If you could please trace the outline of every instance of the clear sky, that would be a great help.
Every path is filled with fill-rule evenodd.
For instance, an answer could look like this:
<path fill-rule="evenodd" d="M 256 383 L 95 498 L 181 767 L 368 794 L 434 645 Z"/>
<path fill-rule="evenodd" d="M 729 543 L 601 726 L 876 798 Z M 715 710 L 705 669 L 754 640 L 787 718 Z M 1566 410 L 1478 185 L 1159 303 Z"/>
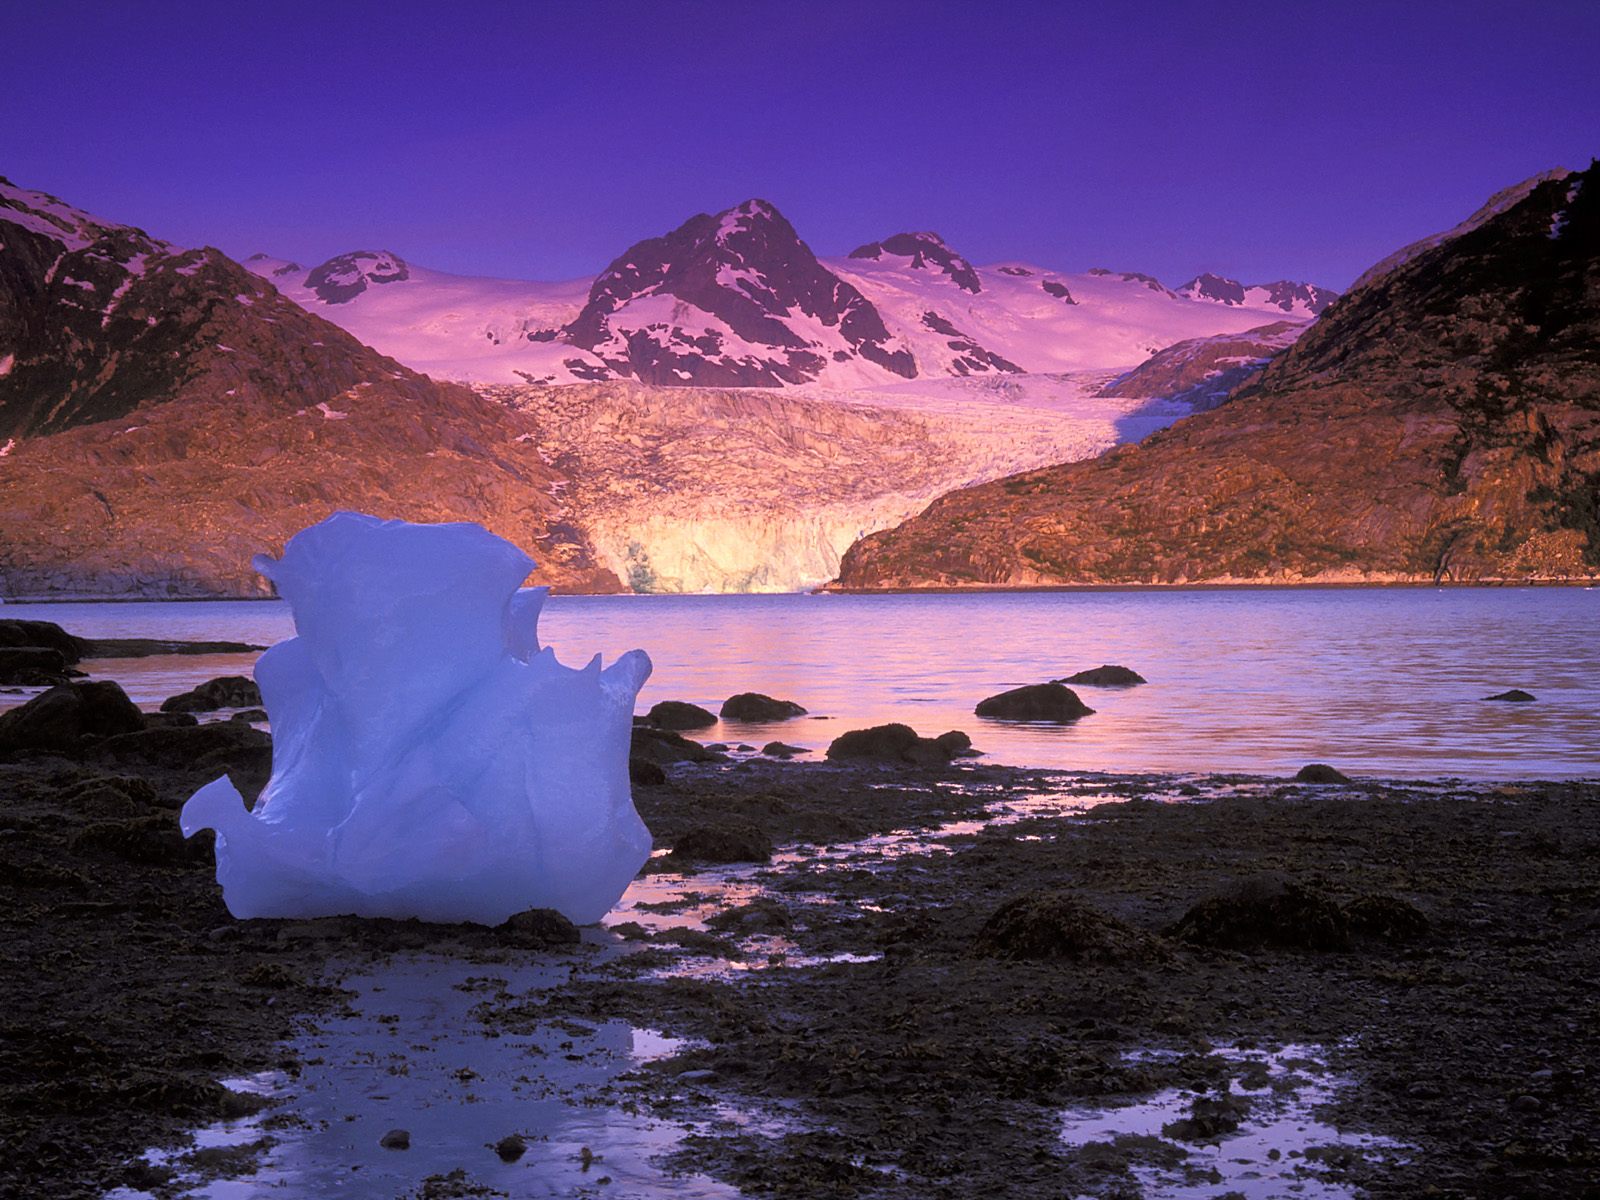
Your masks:
<path fill-rule="evenodd" d="M 1500 3 L 1060 3 L 699 0 L 431 3 L 0 0 L 0 174 L 179 243 L 216 245 L 239 258 L 259 249 L 311 264 L 349 248 L 390 249 L 422 265 L 464 273 L 552 279 L 595 273 L 633 242 L 753 195 L 773 200 L 820 255 L 837 254 L 902 229 L 934 229 L 974 262 L 1021 259 L 1068 271 L 1099 265 L 1150 272 L 1174 284 L 1207 269 L 1252 281 L 1298 277 L 1338 288 L 1398 245 L 1455 223 L 1493 191 L 1552 165 L 1584 167 L 1600 146 L 1600 0 Z"/>

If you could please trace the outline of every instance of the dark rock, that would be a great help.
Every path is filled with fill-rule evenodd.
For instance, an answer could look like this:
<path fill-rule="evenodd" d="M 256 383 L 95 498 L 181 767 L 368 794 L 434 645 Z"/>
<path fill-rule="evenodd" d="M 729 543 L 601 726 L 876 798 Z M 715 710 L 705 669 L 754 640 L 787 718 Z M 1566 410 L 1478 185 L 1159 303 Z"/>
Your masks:
<path fill-rule="evenodd" d="M 146 728 L 164 728 L 196 726 L 199 722 L 198 718 L 192 713 L 182 712 L 158 713 L 144 713 L 143 717 Z"/>
<path fill-rule="evenodd" d="M 1339 907 L 1323 896 L 1292 881 L 1268 874 L 1241 881 L 1193 905 L 1170 931 L 1171 936 L 1190 943 L 1216 948 L 1246 950 L 1273 947 L 1328 951 L 1349 948 L 1349 927 Z"/>
<path fill-rule="evenodd" d="M 72 850 L 79 854 L 104 852 L 128 862 L 152 865 L 170 865 L 208 861 L 213 853 L 212 839 L 208 838 L 185 839 L 174 816 L 168 813 L 126 820 L 95 822 L 84 827 L 71 839 Z"/>
<path fill-rule="evenodd" d="M 566 916 L 552 909 L 538 908 L 513 914 L 497 928 L 506 941 L 523 948 L 539 948 L 572 945 L 580 942 L 581 936 L 577 927 Z"/>
<path fill-rule="evenodd" d="M 1162 1126 L 1163 1136 L 1173 1140 L 1192 1143 L 1214 1142 L 1236 1131 L 1249 1110 L 1251 1102 L 1249 1097 L 1228 1092 L 1215 1096 L 1199 1096 L 1191 1103 L 1189 1115 Z"/>
<path fill-rule="evenodd" d="M 396 1128 L 388 1131 L 380 1138 L 379 1143 L 381 1147 L 392 1150 L 409 1150 L 411 1143 L 410 1132 L 404 1129 Z"/>
<path fill-rule="evenodd" d="M 1343 907 L 1343 914 L 1350 932 L 1356 936 L 1391 942 L 1411 942 L 1427 937 L 1431 929 L 1430 923 L 1424 914 L 1408 902 L 1391 896 L 1373 894 L 1357 898 Z"/>
<path fill-rule="evenodd" d="M 253 680 L 243 676 L 229 676 L 212 679 L 187 692 L 168 698 L 160 707 L 162 712 L 193 712 L 214 711 L 221 708 L 260 706 L 263 702 L 259 688 Z"/>
<path fill-rule="evenodd" d="M 635 726 L 631 732 L 630 757 L 662 765 L 686 761 L 697 762 L 721 761 L 723 756 L 709 750 L 705 747 L 672 731 L 645 726 Z"/>
<path fill-rule="evenodd" d="M 666 783 L 666 774 L 663 768 L 655 762 L 643 758 L 630 756 L 628 766 L 630 782 L 642 786 L 656 786 Z"/>
<path fill-rule="evenodd" d="M 714 714 L 695 704 L 678 701 L 662 701 L 654 705 L 647 714 L 649 724 L 659 729 L 678 730 L 705 728 L 716 724 L 718 719 Z"/>
<path fill-rule="evenodd" d="M 721 705 L 720 715 L 723 719 L 745 722 L 770 722 L 784 720 L 807 714 L 807 710 L 798 704 L 791 701 L 775 699 L 760 693 L 742 693 L 731 697 Z"/>
<path fill-rule="evenodd" d="M 948 763 L 953 754 L 936 739 L 919 737 L 908 725 L 895 723 L 845 732 L 831 743 L 825 755 L 831 760 L 857 758 L 910 763 L 915 765 L 936 766 Z"/>
<path fill-rule="evenodd" d="M 58 652 L 66 665 L 73 665 L 88 655 L 89 643 L 68 633 L 54 622 L 6 618 L 0 620 L 0 648 L 48 648 Z"/>
<path fill-rule="evenodd" d="M 779 934 L 787 932 L 792 928 L 792 921 L 785 906 L 771 897 L 758 896 L 746 904 L 723 910 L 707 918 L 706 923 L 709 927 L 720 932 L 741 936 L 760 934 Z"/>
<path fill-rule="evenodd" d="M 1147 683 L 1146 679 L 1136 672 L 1124 666 L 1107 664 L 1095 668 L 1084 670 L 1058 681 L 1064 684 L 1074 684 L 1082 686 L 1111 687 L 1128 687 Z"/>
<path fill-rule="evenodd" d="M 269 718 L 265 710 L 257 708 L 242 710 L 233 714 L 230 720 L 247 723 L 266 722 Z"/>
<path fill-rule="evenodd" d="M 770 837 L 757 826 L 743 821 L 693 827 L 678 838 L 672 849 L 672 857 L 684 861 L 710 863 L 763 862 L 770 860 L 772 849 Z"/>
<path fill-rule="evenodd" d="M 780 741 L 768 742 L 760 752 L 767 756 L 785 759 L 789 759 L 798 754 L 809 753 L 807 748 L 791 745 Z"/>
<path fill-rule="evenodd" d="M 54 686 L 68 681 L 68 664 L 61 652 L 55 648 L 36 646 L 14 647 L 0 646 L 0 684 L 28 686 Z"/>
<path fill-rule="evenodd" d="M 124 658 L 175 655 L 202 655 L 255 653 L 267 648 L 260 645 L 227 641 L 192 641 L 140 638 L 119 639 L 79 639 L 83 647 L 83 658 Z"/>
<path fill-rule="evenodd" d="M 974 750 L 970 737 L 962 731 L 952 730 L 941 734 L 934 740 L 950 758 L 975 756 L 981 752 Z"/>
<path fill-rule="evenodd" d="M 1096 909 L 1066 891 L 1042 890 L 1016 897 L 1002 905 L 983 926 L 974 945 L 977 953 L 1011 959 L 1064 959 L 1083 962 L 1111 963 L 1155 957 L 1160 953 L 1154 938 Z"/>
<path fill-rule="evenodd" d="M 513 1134 L 500 1139 L 493 1147 L 498 1157 L 503 1161 L 509 1163 L 516 1162 L 526 1153 L 527 1143 L 521 1136 Z"/>
<path fill-rule="evenodd" d="M 121 762 L 136 762 L 177 769 L 218 770 L 233 768 L 255 770 L 264 767 L 269 770 L 272 741 L 269 735 L 245 724 L 228 721 L 170 727 L 142 728 L 107 739 L 97 747 L 97 754 Z"/>
<path fill-rule="evenodd" d="M 143 715 L 116 683 L 109 681 L 59 684 L 19 707 L 0 714 L 0 753 L 26 749 L 66 752 L 77 751 L 85 742 L 131 733 L 144 728 Z"/>
<path fill-rule="evenodd" d="M 1485 701 L 1493 701 L 1523 703 L 1535 701 L 1536 697 L 1532 694 L 1520 689 L 1512 689 L 1495 695 L 1484 697 Z"/>
<path fill-rule="evenodd" d="M 1296 782 L 1315 784 L 1348 784 L 1352 781 L 1345 775 L 1330 765 L 1319 763 L 1312 763 L 1301 768 L 1294 778 Z"/>
<path fill-rule="evenodd" d="M 1019 687 L 983 700 L 975 708 L 976 715 L 993 719 L 1066 723 L 1094 713 L 1071 689 L 1058 682 Z"/>

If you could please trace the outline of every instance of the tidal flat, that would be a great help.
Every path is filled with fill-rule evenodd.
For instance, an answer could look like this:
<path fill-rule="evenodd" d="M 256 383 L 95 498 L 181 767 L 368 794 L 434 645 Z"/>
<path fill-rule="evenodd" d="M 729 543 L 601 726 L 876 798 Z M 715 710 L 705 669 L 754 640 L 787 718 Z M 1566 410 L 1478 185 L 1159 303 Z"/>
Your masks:
<path fill-rule="evenodd" d="M 737 761 L 676 765 L 634 793 L 659 853 L 605 924 L 576 931 L 558 918 L 530 916 L 498 929 L 385 921 L 233 921 L 222 905 L 206 840 L 181 841 L 175 810 L 193 787 L 225 767 L 249 795 L 265 781 L 266 757 L 245 746 L 207 760 L 31 757 L 0 766 L 6 960 L 0 1097 L 7 1133 L 0 1194 L 249 1196 L 286 1187 L 361 1196 L 738 1194 L 776 1197 L 1599 1196 L 1600 1020 L 1593 999 L 1600 976 L 1600 786 L 1593 782 L 1304 784 L 1257 776 L 1071 774 L 967 764 L 928 768 Z M 391 1129 L 407 1130 L 408 1150 L 378 1144 Z"/>

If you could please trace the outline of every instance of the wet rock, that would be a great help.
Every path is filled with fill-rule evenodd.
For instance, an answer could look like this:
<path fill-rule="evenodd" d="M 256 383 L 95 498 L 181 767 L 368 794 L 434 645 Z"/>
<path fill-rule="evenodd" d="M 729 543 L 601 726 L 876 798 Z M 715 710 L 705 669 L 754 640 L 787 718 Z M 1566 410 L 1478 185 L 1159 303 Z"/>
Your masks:
<path fill-rule="evenodd" d="M 785 720 L 806 714 L 807 710 L 795 702 L 775 699 L 762 693 L 739 693 L 725 701 L 721 707 L 720 714 L 723 719 L 744 722 L 769 722 Z"/>
<path fill-rule="evenodd" d="M 581 936 L 577 927 L 561 913 L 551 909 L 539 908 L 514 914 L 496 928 L 503 940 L 523 948 L 539 948 L 574 945 L 580 942 Z"/>
<path fill-rule="evenodd" d="M 1511 689 L 1501 693 L 1482 698 L 1487 701 L 1522 703 L 1535 701 L 1536 697 L 1532 694 L 1520 689 Z"/>
<path fill-rule="evenodd" d="M 53 687 L 19 707 L 0 714 L 0 754 L 22 750 L 40 750 L 72 753 L 87 743 L 144 729 L 143 715 L 116 683 L 109 681 L 66 683 Z"/>
<path fill-rule="evenodd" d="M 1055 682 L 1084 686 L 1109 687 L 1129 687 L 1145 684 L 1148 680 L 1126 666 L 1108 664 L 1082 671 Z"/>
<path fill-rule="evenodd" d="M 810 753 L 807 748 L 791 745 L 780 741 L 768 742 L 762 747 L 761 754 L 782 759 L 789 759 L 799 754 Z"/>
<path fill-rule="evenodd" d="M 253 771 L 264 767 L 270 771 L 272 742 L 269 735 L 246 724 L 227 722 L 145 728 L 140 729 L 110 738 L 99 744 L 96 754 L 120 762 L 135 762 L 178 769 L 189 768 L 200 771 L 236 768 Z"/>
<path fill-rule="evenodd" d="M 944 733 L 933 739 L 950 758 L 975 756 L 981 752 L 975 750 L 969 736 L 962 731 L 953 730 Z"/>
<path fill-rule="evenodd" d="M 388 1130 L 379 1140 L 380 1146 L 386 1149 L 395 1150 L 409 1150 L 411 1143 L 409 1131 L 399 1128 Z"/>
<path fill-rule="evenodd" d="M 233 714 L 230 719 L 237 722 L 252 723 L 266 722 L 269 718 L 265 710 L 257 708 L 242 710 Z"/>
<path fill-rule="evenodd" d="M 671 730 L 682 730 L 703 728 L 715 725 L 718 719 L 714 714 L 695 704 L 671 700 L 659 702 L 652 707 L 646 717 L 648 724 L 658 729 Z"/>
<path fill-rule="evenodd" d="M 0 646 L 0 684 L 24 686 L 53 686 L 67 682 L 69 677 L 67 661 L 58 649 L 37 646 L 9 647 Z"/>
<path fill-rule="evenodd" d="M 527 1143 L 521 1136 L 513 1134 L 503 1138 L 494 1144 L 494 1151 L 501 1160 L 507 1163 L 517 1162 L 527 1152 Z"/>
<path fill-rule="evenodd" d="M 86 826 L 71 839 L 72 850 L 80 855 L 104 852 L 128 862 L 152 865 L 176 865 L 209 860 L 212 853 L 212 838 L 186 840 L 182 835 L 175 817 L 169 813 L 126 820 L 95 822 Z"/>
<path fill-rule="evenodd" d="M 1219 1096 L 1199 1096 L 1191 1103 L 1189 1115 L 1162 1126 L 1163 1135 L 1173 1140 L 1192 1143 L 1214 1142 L 1236 1131 L 1249 1110 L 1251 1101 L 1246 1097 L 1229 1092 Z"/>
<path fill-rule="evenodd" d="M 78 639 L 83 647 L 83 658 L 122 658 L 173 655 L 195 655 L 236 654 L 260 652 L 267 647 L 259 645 L 226 641 L 184 641 L 160 639 L 130 638 L 126 639 Z"/>
<path fill-rule="evenodd" d="M 771 840 L 765 832 L 753 824 L 742 822 L 727 822 L 715 825 L 701 825 L 688 830 L 678 838 L 672 849 L 671 857 L 689 862 L 708 863 L 762 862 L 770 860 L 772 849 Z"/>
<path fill-rule="evenodd" d="M 645 758 L 630 756 L 628 765 L 630 782 L 642 786 L 657 786 L 666 783 L 666 774 L 662 766 Z"/>
<path fill-rule="evenodd" d="M 1158 957 L 1158 945 L 1152 937 L 1093 907 L 1065 890 L 1042 890 L 1015 897 L 998 908 L 981 929 L 974 946 L 976 953 L 1016 960 L 1064 959 L 1076 962 L 1113 963 Z"/>
<path fill-rule="evenodd" d="M 937 739 L 919 737 L 911 727 L 895 723 L 859 730 L 853 730 L 841 735 L 831 743 L 826 753 L 828 759 L 867 759 L 903 762 L 918 765 L 935 766 L 947 764 L 953 753 Z"/>
<path fill-rule="evenodd" d="M 1057 681 L 1043 684 L 1024 686 L 986 698 L 975 707 L 976 715 L 993 719 L 1069 723 L 1094 712 L 1070 689 Z"/>
<path fill-rule="evenodd" d="M 704 746 L 669 730 L 637 725 L 631 731 L 630 757 L 661 765 L 683 762 L 706 762 L 721 761 L 723 756 L 709 750 Z"/>
<path fill-rule="evenodd" d="M 1294 777 L 1296 782 L 1315 784 L 1348 784 L 1352 781 L 1344 774 L 1328 764 L 1312 763 L 1303 767 Z"/>
<path fill-rule="evenodd" d="M 263 702 L 259 688 L 253 680 L 243 676 L 226 676 L 212 679 L 187 692 L 166 699 L 160 706 L 161 712 L 207 712 L 228 707 L 259 707 Z"/>
<path fill-rule="evenodd" d="M 786 908 L 779 902 L 769 897 L 759 896 L 747 903 L 720 911 L 707 918 L 706 923 L 711 929 L 737 936 L 786 933 L 792 929 L 792 921 Z"/>
<path fill-rule="evenodd" d="M 1432 929 L 1426 916 L 1409 902 L 1388 895 L 1370 894 L 1358 898 L 1343 906 L 1343 913 L 1349 932 L 1355 936 L 1400 943 L 1416 941 L 1427 937 Z"/>
<path fill-rule="evenodd" d="M 192 713 L 181 712 L 177 713 L 168 713 L 143 713 L 144 727 L 153 729 L 157 728 L 190 727 L 199 724 L 198 718 Z"/>
<path fill-rule="evenodd" d="M 86 656 L 90 643 L 69 634 L 55 622 L 6 618 L 0 620 L 0 648 L 45 648 L 56 650 L 66 665 L 74 665 Z"/>
<path fill-rule="evenodd" d="M 1193 905 L 1169 932 L 1177 940 L 1214 948 L 1248 950 L 1273 947 L 1327 951 L 1349 948 L 1349 927 L 1339 907 L 1325 897 L 1293 881 L 1269 874 L 1244 879 Z"/>

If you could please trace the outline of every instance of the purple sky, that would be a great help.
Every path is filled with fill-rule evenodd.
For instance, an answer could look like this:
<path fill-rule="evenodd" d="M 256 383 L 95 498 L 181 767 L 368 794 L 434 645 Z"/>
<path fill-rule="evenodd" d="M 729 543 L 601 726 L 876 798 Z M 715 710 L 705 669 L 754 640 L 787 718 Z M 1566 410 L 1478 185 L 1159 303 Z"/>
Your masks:
<path fill-rule="evenodd" d="M 633 242 L 756 194 L 774 201 L 819 254 L 839 254 L 902 229 L 934 229 L 977 263 L 1016 258 L 1071 271 L 1098 265 L 1149 271 L 1174 284 L 1207 269 L 1254 281 L 1290 276 L 1340 288 L 1389 250 L 1462 219 L 1492 191 L 1555 164 L 1583 168 L 1600 149 L 1600 2 L 1269 4 L 877 3 L 413 3 L 120 4 L 55 1 L 6 5 L 0 174 L 185 245 L 214 244 L 239 258 L 258 249 L 312 263 L 349 248 L 389 248 L 420 264 L 463 273 L 554 279 L 594 273 Z"/>

